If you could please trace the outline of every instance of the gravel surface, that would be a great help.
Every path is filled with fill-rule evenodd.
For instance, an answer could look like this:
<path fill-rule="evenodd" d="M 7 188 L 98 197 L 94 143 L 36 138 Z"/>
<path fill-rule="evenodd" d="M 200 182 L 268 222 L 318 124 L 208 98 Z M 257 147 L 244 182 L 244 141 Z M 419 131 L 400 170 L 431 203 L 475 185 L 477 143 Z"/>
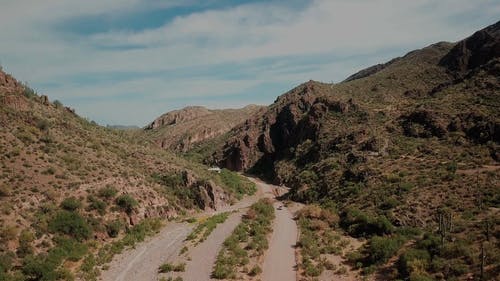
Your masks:
<path fill-rule="evenodd" d="M 275 202 L 274 204 L 276 217 L 273 223 L 273 232 L 270 240 L 269 247 L 265 255 L 264 260 L 262 278 L 263 281 L 285 280 L 296 280 L 296 270 L 295 247 L 297 240 L 298 232 L 296 222 L 294 221 L 292 213 L 280 202 Z"/>
<path fill-rule="evenodd" d="M 109 269 L 102 273 L 100 280 L 107 281 L 118 281 L 157 280 L 159 266 L 165 261 L 172 257 L 177 256 L 183 245 L 183 241 L 192 230 L 193 225 L 185 223 L 169 223 L 159 234 L 144 242 L 139 244 L 136 248 L 128 250 L 116 256 L 109 265 Z"/>

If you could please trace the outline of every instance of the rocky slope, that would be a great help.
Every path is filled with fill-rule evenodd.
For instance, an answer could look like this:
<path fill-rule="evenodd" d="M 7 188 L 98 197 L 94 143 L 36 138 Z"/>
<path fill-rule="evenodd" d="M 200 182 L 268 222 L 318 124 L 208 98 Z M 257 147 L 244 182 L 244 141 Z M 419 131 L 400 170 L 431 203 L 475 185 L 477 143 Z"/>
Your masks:
<path fill-rule="evenodd" d="M 84 256 L 99 251 L 111 253 L 124 247 L 106 248 L 110 242 L 116 243 L 125 236 L 130 246 L 132 236 L 141 240 L 152 218 L 169 219 L 198 210 L 213 210 L 226 205 L 242 194 L 235 194 L 234 185 L 238 183 L 237 176 L 224 174 L 231 182 L 217 174 L 210 173 L 201 165 L 190 163 L 154 146 L 140 145 L 125 132 L 102 127 L 78 116 L 71 108 L 65 107 L 58 101 L 50 102 L 47 96 L 40 96 L 5 73 L 0 71 L 0 263 L 0 280 L 9 280 L 17 276 L 15 280 L 55 280 L 63 275 L 63 279 L 71 275 L 70 271 L 82 272 L 79 268 Z M 84 264 L 89 272 L 94 272 L 87 259 Z M 134 227 L 140 234 L 131 231 Z"/>
<path fill-rule="evenodd" d="M 192 106 L 166 113 L 155 120 L 145 128 L 145 138 L 151 140 L 162 148 L 182 152 L 186 152 L 198 144 L 217 138 L 225 134 L 237 125 L 264 108 L 262 106 L 250 105 L 240 109 L 211 110 L 200 106 Z"/>
<path fill-rule="evenodd" d="M 368 218 L 379 218 L 392 227 L 416 227 L 434 236 L 436 228 L 442 229 L 442 213 L 448 214 L 459 227 L 454 229 L 442 247 L 464 247 L 468 253 L 447 252 L 441 247 L 436 257 L 444 264 L 429 266 L 427 259 L 419 269 L 418 278 L 464 279 L 468 276 L 479 276 L 480 263 L 477 259 L 484 236 L 484 223 L 488 220 L 488 233 L 496 233 L 496 239 L 488 237 L 491 247 L 498 247 L 500 192 L 499 186 L 500 136 L 500 21 L 455 44 L 442 42 L 411 52 L 400 58 L 360 71 L 338 85 L 309 81 L 282 95 L 263 114 L 250 118 L 231 132 L 232 136 L 212 157 L 212 161 L 234 170 L 251 172 L 292 187 L 292 199 L 333 207 L 339 212 L 342 226 L 352 235 L 372 236 L 373 225 L 362 233 L 353 228 L 362 222 L 369 224 Z M 487 276 L 495 276 L 500 271 L 498 250 L 491 250 Z M 395 268 L 395 275 L 387 279 L 409 278 L 409 272 Z M 369 255 L 359 263 L 366 264 L 370 259 Z M 395 238 L 393 233 L 382 239 Z"/>

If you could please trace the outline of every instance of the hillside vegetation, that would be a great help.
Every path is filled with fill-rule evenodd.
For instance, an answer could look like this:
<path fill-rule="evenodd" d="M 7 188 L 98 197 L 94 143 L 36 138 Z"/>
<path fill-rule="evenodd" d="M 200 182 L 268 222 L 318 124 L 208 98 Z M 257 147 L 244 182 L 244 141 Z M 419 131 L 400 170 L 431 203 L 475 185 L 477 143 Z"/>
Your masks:
<path fill-rule="evenodd" d="M 331 84 L 309 81 L 282 95 L 260 116 L 254 116 L 231 131 L 228 139 L 209 160 L 229 169 L 254 173 L 277 183 L 291 187 L 290 199 L 308 203 L 316 203 L 339 216 L 339 222 L 334 227 L 341 227 L 348 235 L 369 240 L 364 247 L 350 256 L 351 265 L 362 269 L 365 274 L 381 274 L 383 280 L 439 280 L 494 279 L 500 272 L 500 186 L 498 182 L 500 175 L 500 29 L 500 21 L 457 43 L 441 42 L 409 53 L 404 56 L 362 71 L 337 84 Z"/>
<path fill-rule="evenodd" d="M 102 127 L 77 115 L 58 101 L 50 102 L 46 96 L 41 96 L 3 72 L 0 72 L 0 145 L 1 149 L 0 194 L 0 280 L 71 280 L 76 272 L 81 278 L 92 280 L 98 275 L 97 268 L 110 261 L 113 255 L 154 233 L 160 228 L 162 219 L 170 219 L 200 210 L 216 209 L 233 201 L 252 189 L 240 180 L 239 176 L 228 171 L 221 175 L 207 172 L 204 166 L 194 164 L 152 145 L 144 145 L 131 138 L 129 133 Z"/>

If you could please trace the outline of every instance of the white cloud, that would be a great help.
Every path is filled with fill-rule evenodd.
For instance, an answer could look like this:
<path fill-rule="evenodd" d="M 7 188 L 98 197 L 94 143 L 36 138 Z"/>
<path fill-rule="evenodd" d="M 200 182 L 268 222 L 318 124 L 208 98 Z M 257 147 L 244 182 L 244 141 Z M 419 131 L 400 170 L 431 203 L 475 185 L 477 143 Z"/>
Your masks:
<path fill-rule="evenodd" d="M 310 1 L 305 9 L 289 7 L 280 2 L 250 4 L 199 12 L 177 17 L 160 27 L 138 31 L 114 30 L 88 35 L 62 33 L 55 28 L 68 20 L 89 16 L 118 17 L 127 13 L 181 5 L 195 5 L 196 1 L 101 0 L 71 1 L 47 0 L 19 0 L 3 3 L 0 12 L 0 60 L 6 69 L 22 79 L 37 85 L 56 83 L 62 87 L 38 89 L 62 101 L 106 97 L 128 108 L 138 101 L 124 99 L 121 95 L 141 94 L 144 100 L 142 107 L 160 97 L 177 100 L 186 97 L 206 97 L 243 92 L 261 83 L 299 83 L 307 79 L 340 80 L 364 64 L 356 56 L 374 53 L 376 58 L 381 58 L 380 51 L 416 48 L 441 40 L 455 41 L 497 19 L 500 14 L 500 5 L 497 1 L 439 0 L 398 1 L 394 0 L 322 0 Z M 224 78 L 224 74 L 193 78 L 186 74 L 182 77 L 168 78 L 146 77 L 151 73 L 202 67 L 207 68 L 222 64 L 245 65 L 247 71 L 257 71 L 253 80 Z M 317 68 L 302 72 L 293 71 L 302 67 L 300 62 L 287 64 L 277 62 L 264 68 L 258 61 L 279 57 L 288 60 L 294 57 L 319 57 L 324 56 L 353 57 L 349 60 L 317 62 Z M 124 72 L 137 72 L 138 76 L 127 81 L 117 80 L 76 86 L 69 78 Z M 98 115 L 101 121 L 107 119 L 99 110 L 86 105 L 85 114 L 92 118 Z M 112 108 L 108 116 L 122 116 L 124 123 L 134 123 L 128 114 Z M 227 69 L 227 76 L 240 69 Z M 148 118 L 152 118 L 148 110 L 143 109 Z"/>

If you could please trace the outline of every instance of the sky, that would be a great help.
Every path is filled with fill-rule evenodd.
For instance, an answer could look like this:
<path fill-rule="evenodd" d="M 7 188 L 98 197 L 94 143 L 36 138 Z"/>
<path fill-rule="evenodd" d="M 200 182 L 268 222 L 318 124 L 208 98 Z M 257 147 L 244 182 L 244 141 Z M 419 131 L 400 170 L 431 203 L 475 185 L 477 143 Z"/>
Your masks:
<path fill-rule="evenodd" d="M 288 0 L 284 1 L 242 0 L 0 0 L 0 63 L 5 70 L 37 91 L 76 109 L 77 113 L 103 125 L 145 125 L 163 113 L 189 105 L 202 105 L 211 108 L 241 107 L 248 104 L 270 104 L 281 94 L 310 79 L 326 82 L 339 82 L 356 71 L 439 41 L 457 41 L 500 19 L 500 1 L 496 0 Z"/>

